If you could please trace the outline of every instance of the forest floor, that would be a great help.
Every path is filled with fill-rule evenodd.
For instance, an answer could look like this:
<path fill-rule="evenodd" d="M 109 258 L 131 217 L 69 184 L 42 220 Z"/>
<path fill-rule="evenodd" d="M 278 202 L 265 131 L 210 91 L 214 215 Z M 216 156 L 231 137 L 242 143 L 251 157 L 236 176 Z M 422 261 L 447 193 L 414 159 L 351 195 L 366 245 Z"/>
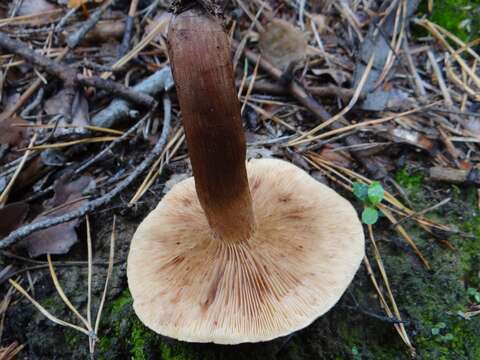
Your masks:
<path fill-rule="evenodd" d="M 134 313 L 126 277 L 126 263 L 130 242 L 138 225 L 176 183 L 192 175 L 164 38 L 171 15 L 164 1 L 83 1 L 9 0 L 0 5 L 0 359 L 88 359 L 94 342 L 94 359 L 203 359 L 480 359 L 480 105 L 479 34 L 480 4 L 475 1 L 316 1 L 234 0 L 225 9 L 225 28 L 232 38 L 232 53 L 247 142 L 247 158 L 276 157 L 292 162 L 351 201 L 360 214 L 369 206 L 380 218 L 365 217 L 366 256 L 352 284 L 335 307 L 305 329 L 271 342 L 231 346 L 185 343 L 157 335 L 142 324 Z M 95 338 L 58 294 L 60 288 L 80 314 L 86 314 L 90 304 L 93 328 L 98 310 L 102 309 Z M 379 204 L 360 200 L 355 188 L 379 183 L 385 192 Z"/>

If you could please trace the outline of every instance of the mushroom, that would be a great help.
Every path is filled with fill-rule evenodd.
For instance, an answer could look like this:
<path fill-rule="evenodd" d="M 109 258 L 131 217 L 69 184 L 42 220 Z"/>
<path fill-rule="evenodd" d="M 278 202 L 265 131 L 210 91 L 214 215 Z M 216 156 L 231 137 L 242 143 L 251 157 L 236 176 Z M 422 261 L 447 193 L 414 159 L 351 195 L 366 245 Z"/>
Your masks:
<path fill-rule="evenodd" d="M 156 332 L 169 337 L 191 342 L 212 342 L 222 344 L 267 341 L 304 328 L 335 305 L 354 277 L 364 255 L 364 233 L 356 212 L 349 202 L 325 185 L 318 182 L 300 168 L 279 159 L 258 159 L 245 162 L 246 149 L 227 36 L 220 22 L 194 7 L 174 17 L 169 27 L 168 46 L 194 177 L 176 184 L 139 226 L 133 238 L 128 258 L 127 274 L 135 312 L 143 323 Z"/>

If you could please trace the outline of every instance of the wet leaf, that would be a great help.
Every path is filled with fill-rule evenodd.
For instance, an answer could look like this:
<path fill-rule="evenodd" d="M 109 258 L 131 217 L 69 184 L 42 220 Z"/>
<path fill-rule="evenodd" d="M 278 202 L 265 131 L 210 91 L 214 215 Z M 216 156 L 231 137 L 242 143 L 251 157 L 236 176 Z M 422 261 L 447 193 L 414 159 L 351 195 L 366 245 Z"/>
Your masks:
<path fill-rule="evenodd" d="M 44 164 L 48 166 L 64 166 L 67 160 L 62 151 L 61 151 L 57 149 L 48 149 L 46 150 L 41 152 L 40 156 L 43 163 Z"/>
<path fill-rule="evenodd" d="M 16 116 L 6 117 L 2 117 L 0 114 L 0 144 L 9 147 L 14 147 L 21 143 L 24 139 L 25 133 L 25 128 L 13 126 L 15 124 L 27 124 L 27 122 L 20 117 Z"/>
<path fill-rule="evenodd" d="M 73 117 L 72 125 L 83 126 L 88 125 L 89 121 L 89 107 L 88 102 L 84 95 L 82 91 L 77 91 L 72 105 L 72 119 Z M 67 114 L 68 108 L 67 109 L 68 103 L 65 99 L 65 90 L 63 89 L 47 100 L 44 107 L 45 112 L 49 115 L 55 115 L 60 114 L 64 116 Z"/>
<path fill-rule="evenodd" d="M 292 63 L 298 62 L 304 59 L 305 57 L 308 44 L 304 33 L 295 27 L 290 22 L 279 19 L 275 19 L 268 24 L 265 31 L 260 35 L 259 46 L 262 54 L 266 59 L 279 68 L 284 70 Z"/>
<path fill-rule="evenodd" d="M 76 219 L 68 222 L 35 232 L 23 240 L 19 246 L 26 248 L 30 256 L 34 257 L 48 253 L 53 254 L 63 254 L 68 252 L 72 245 L 79 241 L 75 229 L 81 220 Z M 75 210 L 79 208 L 88 201 L 82 198 L 82 193 L 90 189 L 96 185 L 92 177 L 87 176 L 83 176 L 73 181 L 69 181 L 69 175 L 65 176 L 57 180 L 54 185 L 54 197 L 49 201 L 45 203 L 46 210 L 33 221 L 38 221 L 56 217 Z"/>
<path fill-rule="evenodd" d="M 23 202 L 14 202 L 16 203 L 11 203 L 0 209 L 0 238 L 7 236 L 11 232 L 18 228 L 22 224 L 26 217 L 28 212 L 29 208 L 28 204 Z"/>
<path fill-rule="evenodd" d="M 413 101 L 406 92 L 396 89 L 385 90 L 383 89 L 377 89 L 372 92 L 367 93 L 365 100 L 360 104 L 361 109 L 371 111 L 382 111 L 386 109 L 406 109 L 414 105 Z"/>
<path fill-rule="evenodd" d="M 330 145 L 331 144 L 327 144 L 320 152 L 319 154 L 322 158 L 331 162 L 339 166 L 346 168 L 352 168 L 352 163 L 351 158 L 348 157 L 348 152 L 346 156 L 345 153 L 341 151 L 335 151 L 335 147 Z"/>

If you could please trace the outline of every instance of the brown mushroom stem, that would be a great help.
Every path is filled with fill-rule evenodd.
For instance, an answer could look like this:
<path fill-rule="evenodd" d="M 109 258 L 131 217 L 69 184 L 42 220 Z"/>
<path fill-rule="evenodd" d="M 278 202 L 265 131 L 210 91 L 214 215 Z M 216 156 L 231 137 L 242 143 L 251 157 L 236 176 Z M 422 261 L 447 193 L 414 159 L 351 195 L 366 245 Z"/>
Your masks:
<path fill-rule="evenodd" d="M 246 156 L 246 146 L 240 112 L 240 106 L 235 89 L 233 69 L 228 38 L 220 22 L 195 7 L 172 18 L 168 34 L 168 51 L 181 110 L 195 182 L 196 191 L 211 228 L 222 241 L 229 242 L 246 241 L 252 234 L 255 226 L 252 205 L 245 164 Z"/>

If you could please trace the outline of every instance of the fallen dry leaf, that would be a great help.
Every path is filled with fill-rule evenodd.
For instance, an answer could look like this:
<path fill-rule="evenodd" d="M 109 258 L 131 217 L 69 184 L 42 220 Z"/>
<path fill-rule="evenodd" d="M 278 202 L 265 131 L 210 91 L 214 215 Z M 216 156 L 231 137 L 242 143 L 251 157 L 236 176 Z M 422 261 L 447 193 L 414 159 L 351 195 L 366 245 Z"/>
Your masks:
<path fill-rule="evenodd" d="M 284 70 L 292 63 L 297 63 L 305 58 L 308 44 L 305 34 L 300 30 L 293 26 L 290 22 L 279 19 L 275 19 L 268 24 L 265 31 L 261 35 L 260 33 L 259 45 L 262 55 L 269 61 L 280 69 Z"/>
<path fill-rule="evenodd" d="M 339 151 L 334 151 L 335 147 L 329 144 L 328 144 L 324 146 L 319 154 L 322 158 L 331 162 L 339 166 L 341 166 L 345 168 L 352 168 L 352 162 L 351 158 L 346 155 L 343 152 Z"/>
<path fill-rule="evenodd" d="M 330 27 L 329 22 L 329 20 L 325 15 L 321 14 L 313 14 L 310 20 L 314 22 L 316 27 L 319 34 L 323 34 L 327 32 Z"/>
<path fill-rule="evenodd" d="M 68 222 L 35 232 L 30 235 L 21 242 L 19 246 L 27 249 L 29 256 L 34 257 L 48 253 L 53 254 L 65 254 L 78 240 L 77 234 L 75 229 L 81 220 L 76 219 Z M 54 185 L 54 197 L 45 203 L 47 210 L 34 219 L 34 222 L 62 215 L 79 208 L 88 201 L 81 196 L 84 191 L 92 189 L 95 185 L 94 179 L 88 176 L 83 176 L 73 181 L 68 181 L 69 175 L 67 174 L 56 181 Z"/>
<path fill-rule="evenodd" d="M 73 125 L 82 126 L 88 125 L 89 121 L 89 107 L 88 102 L 84 95 L 82 91 L 77 91 L 72 105 L 72 114 L 73 119 L 72 123 Z M 65 90 L 63 89 L 51 97 L 45 102 L 44 111 L 49 115 L 54 115 L 61 114 L 65 116 L 67 112 L 67 103 L 65 100 Z"/>
<path fill-rule="evenodd" d="M 7 205 L 0 209 L 0 238 L 7 236 L 10 232 L 18 228 L 22 224 L 26 217 L 29 209 L 29 204 L 22 202 L 15 202 Z"/>
<path fill-rule="evenodd" d="M 25 132 L 25 128 L 17 127 L 11 125 L 15 124 L 27 124 L 27 122 L 20 117 L 16 116 L 5 117 L 0 114 L 0 144 L 9 147 L 14 147 L 20 144 L 24 139 Z"/>

